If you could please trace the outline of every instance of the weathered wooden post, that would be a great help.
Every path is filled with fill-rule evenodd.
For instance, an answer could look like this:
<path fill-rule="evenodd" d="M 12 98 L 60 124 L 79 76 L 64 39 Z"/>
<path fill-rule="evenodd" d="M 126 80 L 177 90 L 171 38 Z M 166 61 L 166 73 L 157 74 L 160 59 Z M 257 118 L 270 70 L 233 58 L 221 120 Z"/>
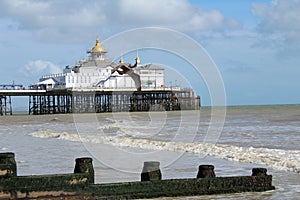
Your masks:
<path fill-rule="evenodd" d="M 74 172 L 75 173 L 86 173 L 88 176 L 88 182 L 92 184 L 94 184 L 94 170 L 92 162 L 93 161 L 92 158 L 86 157 L 82 157 L 84 158 L 78 158 L 74 161 L 76 161 Z"/>
<path fill-rule="evenodd" d="M 252 176 L 267 176 L 267 169 L 265 168 L 253 168 L 252 171 Z"/>
<path fill-rule="evenodd" d="M 155 161 L 152 161 L 148 162 L 144 162 L 143 171 L 142 169 L 141 177 L 141 181 L 145 181 L 160 180 L 162 179 L 162 175 L 159 167 L 160 165 L 160 163 Z"/>
<path fill-rule="evenodd" d="M 215 178 L 216 176 L 214 170 L 214 166 L 212 165 L 200 165 L 198 169 L 198 170 L 197 178 Z"/>
<path fill-rule="evenodd" d="M 15 158 L 15 154 L 11 152 L 6 152 L 8 153 L 0 153 L 0 177 L 6 177 L 17 176 L 17 168 Z"/>

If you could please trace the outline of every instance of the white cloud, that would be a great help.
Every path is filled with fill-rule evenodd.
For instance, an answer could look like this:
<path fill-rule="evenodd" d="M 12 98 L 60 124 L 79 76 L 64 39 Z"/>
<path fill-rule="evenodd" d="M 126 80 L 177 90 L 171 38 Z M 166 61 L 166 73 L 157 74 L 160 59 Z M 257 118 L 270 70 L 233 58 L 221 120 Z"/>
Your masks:
<path fill-rule="evenodd" d="M 300 19 L 299 11 L 300 7 L 300 1 L 298 0 L 277 0 L 272 2 L 274 3 L 270 5 L 263 3 L 255 3 L 254 2 L 252 12 L 253 10 L 253 14 L 261 18 L 260 29 L 267 32 L 282 31 L 300 30 L 300 24 L 298 23 Z"/>
<path fill-rule="evenodd" d="M 84 36 L 90 36 L 91 32 L 95 38 L 94 32 L 106 22 L 106 16 L 104 10 L 105 6 L 103 1 L 88 1 L 76 0 L 72 1 L 68 0 L 61 1 L 49 0 L 42 1 L 30 0 L 20 0 L 16 1 L 6 0 L 0 0 L 0 17 L 5 18 L 14 19 L 18 24 L 21 29 L 33 30 L 36 35 L 39 39 L 44 40 L 74 41 Z"/>
<path fill-rule="evenodd" d="M 203 9 L 199 7 L 192 6 L 188 1 L 184 0 L 163 0 L 165 1 L 157 0 L 138 0 L 140 1 L 132 0 L 121 0 L 119 8 L 121 13 L 121 18 L 123 23 L 130 23 L 142 25 L 150 25 L 165 26 L 179 30 L 183 31 L 206 30 L 214 29 L 222 27 L 224 22 L 224 17 L 221 12 L 215 10 L 208 12 Z"/>
<path fill-rule="evenodd" d="M 59 67 L 52 63 L 53 62 L 40 60 L 36 60 L 34 61 L 30 61 L 21 69 L 20 70 L 23 74 L 29 77 L 34 76 L 39 76 L 47 74 L 52 74 L 61 73 L 62 71 Z"/>
<path fill-rule="evenodd" d="M 226 20 L 226 24 L 229 28 L 234 29 L 240 29 L 240 31 L 243 27 L 243 23 L 240 21 L 234 18 L 229 18 L 227 19 Z"/>
<path fill-rule="evenodd" d="M 273 48 L 279 48 L 280 52 L 295 51 L 299 51 L 300 41 L 300 16 L 299 12 L 300 8 L 300 0 L 273 0 L 271 4 L 259 3 L 254 3 L 252 6 L 252 10 L 253 14 L 259 18 L 260 22 L 258 26 L 258 30 L 261 34 L 262 38 L 259 42 L 263 45 L 267 45 Z"/>
<path fill-rule="evenodd" d="M 190 15 L 189 11 L 193 8 L 185 1 L 181 1 L 165 0 L 166 1 L 154 0 L 149 1 L 147 0 L 138 0 L 140 1 L 132 0 L 120 0 L 120 4 L 119 8 L 122 16 L 124 17 L 123 20 L 125 22 L 128 20 L 143 23 L 155 23 L 159 24 L 162 23 L 164 24 L 181 22 L 184 19 Z"/>
<path fill-rule="evenodd" d="M 0 2 L 2 15 L 13 18 L 17 20 L 21 23 L 21 27 L 26 28 L 31 28 L 36 29 L 54 27 L 61 29 L 66 29 L 78 26 L 81 27 L 89 27 L 93 25 L 98 25 L 102 24 L 105 20 L 104 12 L 102 14 L 102 3 L 85 3 L 84 5 L 82 1 L 71 1 L 67 0 L 63 1 L 51 1 L 47 0 L 43 1 L 29 0 L 21 0 L 15 1 L 7 0 L 3 0 Z"/>
<path fill-rule="evenodd" d="M 35 34 L 40 39 L 46 40 L 69 41 L 73 42 L 81 38 L 88 37 L 89 39 L 93 38 L 100 33 L 103 34 L 111 34 L 125 29 L 144 26 L 162 26 L 175 29 L 179 31 L 206 31 L 241 28 L 241 23 L 236 19 L 226 19 L 222 13 L 217 10 L 207 11 L 200 7 L 195 6 L 186 0 L 137 0 L 118 0 L 114 1 L 94 0 L 66 0 L 62 1 L 58 0 L 46 0 L 42 1 L 30 0 L 20 0 L 16 1 L 6 0 L 0 0 L 0 17 L 13 19 L 19 24 L 19 28 L 34 30 Z"/>

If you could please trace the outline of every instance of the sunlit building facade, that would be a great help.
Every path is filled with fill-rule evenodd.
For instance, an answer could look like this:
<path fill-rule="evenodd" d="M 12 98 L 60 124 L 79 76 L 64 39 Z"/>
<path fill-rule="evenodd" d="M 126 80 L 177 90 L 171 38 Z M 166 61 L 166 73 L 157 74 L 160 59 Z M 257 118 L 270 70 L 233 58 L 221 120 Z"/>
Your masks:
<path fill-rule="evenodd" d="M 121 75 L 117 72 L 112 73 L 112 69 L 118 66 L 123 65 L 127 66 L 140 76 L 141 85 L 142 89 L 162 89 L 164 86 L 164 68 L 151 64 L 144 65 L 140 64 L 140 59 L 137 55 L 134 66 L 128 63 L 124 63 L 123 58 L 118 62 L 114 62 L 106 58 L 106 53 L 107 53 L 100 43 L 100 39 L 96 39 L 96 43 L 95 44 L 90 51 L 87 52 L 87 59 L 81 60 L 74 66 L 66 66 L 62 73 L 56 74 L 46 75 L 40 78 L 40 82 L 36 85 L 44 85 L 48 87 L 55 88 L 68 88 L 99 89 L 99 88 L 106 89 L 132 89 L 136 87 L 134 80 L 129 76 L 127 74 Z"/>

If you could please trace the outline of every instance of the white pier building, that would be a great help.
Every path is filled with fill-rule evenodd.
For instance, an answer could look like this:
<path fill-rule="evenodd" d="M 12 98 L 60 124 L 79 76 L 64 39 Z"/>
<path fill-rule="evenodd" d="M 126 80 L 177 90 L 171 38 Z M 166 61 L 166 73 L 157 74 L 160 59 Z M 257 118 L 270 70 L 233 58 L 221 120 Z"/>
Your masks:
<path fill-rule="evenodd" d="M 117 67 L 119 65 L 123 64 L 131 69 L 140 76 L 141 84 L 141 89 L 162 90 L 164 87 L 164 68 L 151 64 L 142 65 L 138 56 L 136 57 L 134 66 L 128 63 L 124 63 L 123 59 L 120 59 L 119 63 L 114 62 L 106 58 L 106 53 L 107 53 L 100 43 L 100 39 L 96 39 L 96 43 L 91 50 L 87 52 L 88 56 L 87 59 L 79 61 L 75 66 L 67 66 L 62 73 L 43 76 L 35 86 L 43 86 L 47 88 L 61 88 L 84 89 L 92 89 L 123 90 L 130 90 L 136 88 L 134 80 L 128 74 L 121 75 L 117 72 L 111 73 L 113 68 Z"/>

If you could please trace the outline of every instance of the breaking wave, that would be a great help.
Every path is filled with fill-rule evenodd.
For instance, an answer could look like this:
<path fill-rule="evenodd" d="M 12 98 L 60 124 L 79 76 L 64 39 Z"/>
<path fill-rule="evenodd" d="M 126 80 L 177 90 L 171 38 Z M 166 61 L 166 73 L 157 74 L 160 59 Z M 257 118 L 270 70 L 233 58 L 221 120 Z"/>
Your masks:
<path fill-rule="evenodd" d="M 126 136 L 124 135 L 130 136 L 128 135 L 134 136 L 139 135 L 139 132 L 136 131 L 132 129 L 128 128 L 125 127 L 120 125 L 120 123 L 111 123 L 111 124 L 100 126 L 97 129 L 104 132 L 104 133 L 108 134 L 112 134 L 120 136 L 121 135 Z"/>
<path fill-rule="evenodd" d="M 300 151 L 262 148 L 246 147 L 242 147 L 230 145 L 205 143 L 194 143 L 167 141 L 163 141 L 147 139 L 143 139 L 124 136 L 106 136 L 84 135 L 72 134 L 67 132 L 57 133 L 50 130 L 41 130 L 30 134 L 34 137 L 45 138 L 54 138 L 64 140 L 81 142 L 85 142 L 105 144 L 121 147 L 138 148 L 152 150 L 160 150 L 178 152 L 185 152 L 203 155 L 208 155 L 237 162 L 241 162 L 261 164 L 265 165 L 276 170 L 290 171 L 300 173 Z"/>

